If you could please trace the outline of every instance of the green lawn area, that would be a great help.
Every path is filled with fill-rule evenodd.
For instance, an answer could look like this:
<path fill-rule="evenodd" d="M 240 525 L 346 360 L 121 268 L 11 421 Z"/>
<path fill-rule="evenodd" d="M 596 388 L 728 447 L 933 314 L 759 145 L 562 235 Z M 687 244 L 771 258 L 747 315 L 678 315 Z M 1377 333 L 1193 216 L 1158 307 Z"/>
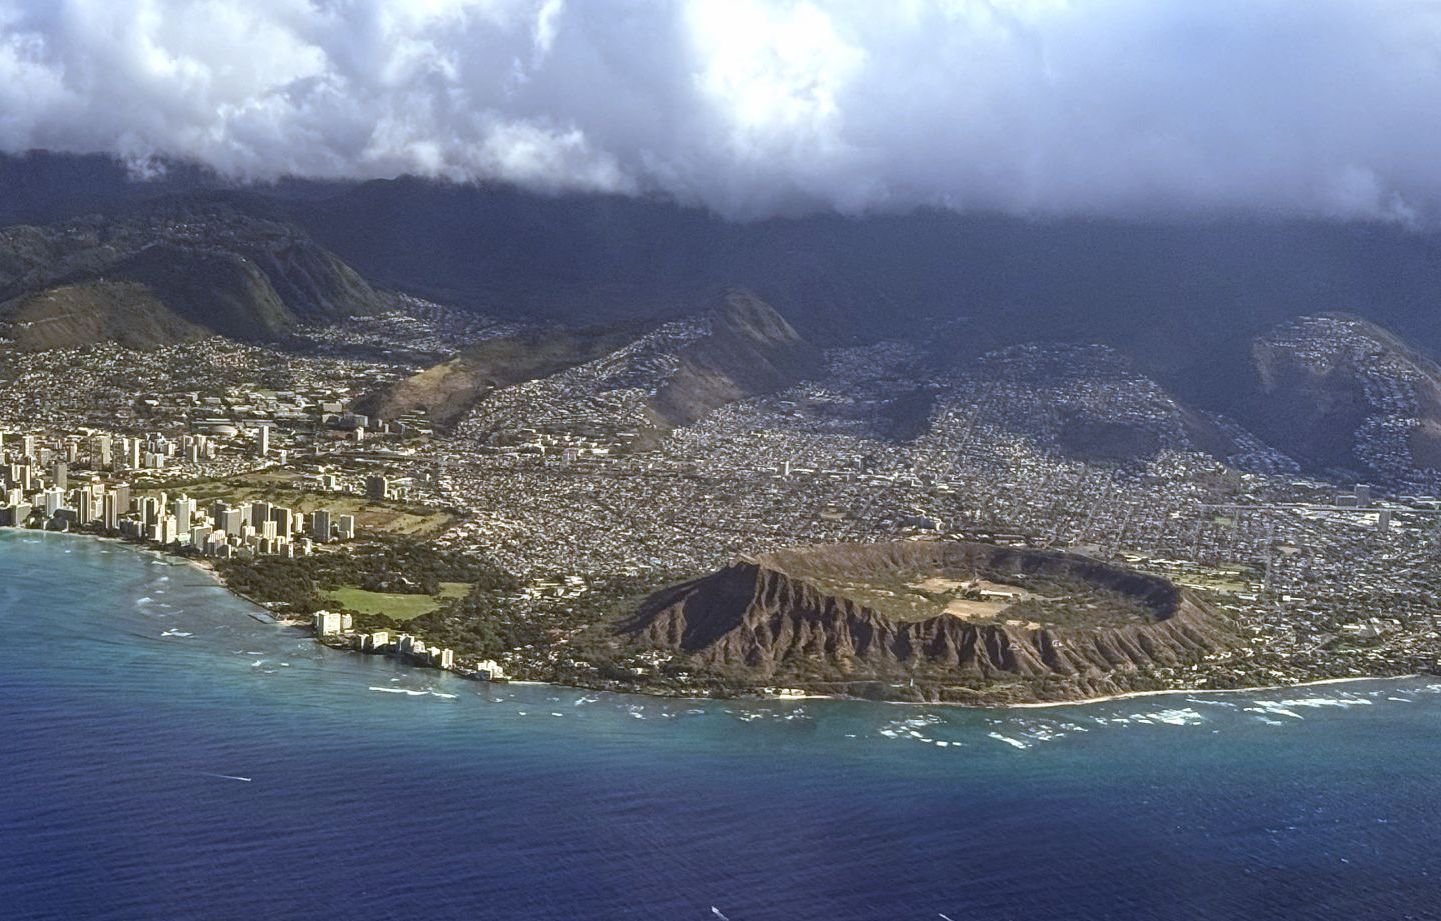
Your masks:
<path fill-rule="evenodd" d="M 472 587 L 469 583 L 455 582 L 441 582 L 439 596 L 416 594 L 392 593 L 368 591 L 349 586 L 326 591 L 326 595 L 340 605 L 352 611 L 384 616 L 397 621 L 405 621 L 424 615 L 438 608 L 444 600 L 464 597 Z"/>

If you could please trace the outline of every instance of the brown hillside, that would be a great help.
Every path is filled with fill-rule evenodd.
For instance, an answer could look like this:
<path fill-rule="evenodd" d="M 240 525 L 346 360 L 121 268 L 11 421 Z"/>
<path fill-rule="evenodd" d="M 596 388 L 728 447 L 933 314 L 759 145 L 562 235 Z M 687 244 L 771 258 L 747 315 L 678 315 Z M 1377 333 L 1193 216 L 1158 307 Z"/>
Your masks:
<path fill-rule="evenodd" d="M 656 593 L 622 628 L 641 645 L 685 656 L 699 667 L 738 682 L 832 689 L 915 680 L 929 687 L 931 696 L 952 699 L 1080 698 L 1135 689 L 1137 679 L 1156 669 L 1184 664 L 1234 643 L 1223 615 L 1164 579 L 1067 554 L 965 542 L 898 542 L 872 545 L 844 545 L 787 551 L 737 561 L 714 574 Z M 969 617 L 943 613 L 907 619 L 902 608 L 887 600 L 903 582 L 920 585 L 948 579 L 1042 586 L 1110 600 L 1105 611 L 1054 603 L 1011 605 L 990 616 Z"/>
<path fill-rule="evenodd" d="M 205 330 L 176 315 L 145 285 L 135 282 L 94 282 L 47 289 L 0 305 L 0 329 L 19 349 L 32 350 L 74 347 L 110 341 L 128 348 L 146 348 L 199 338 L 206 334 Z"/>

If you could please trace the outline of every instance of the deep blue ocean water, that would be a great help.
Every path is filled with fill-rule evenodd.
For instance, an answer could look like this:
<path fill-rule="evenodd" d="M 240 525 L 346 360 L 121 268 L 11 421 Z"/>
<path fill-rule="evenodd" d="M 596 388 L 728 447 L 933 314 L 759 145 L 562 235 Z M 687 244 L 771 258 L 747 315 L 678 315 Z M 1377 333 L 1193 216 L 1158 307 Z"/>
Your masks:
<path fill-rule="evenodd" d="M 1273 693 L 1155 696 L 1058 710 L 984 711 L 826 701 L 703 703 L 593 694 L 539 685 L 491 686 L 316 646 L 303 633 L 250 618 L 250 608 L 190 568 L 108 542 L 4 531 L 0 548 L 0 918 L 693 919 L 1346 919 L 1441 918 L 1441 683 L 1422 680 L 1329 685 Z"/>

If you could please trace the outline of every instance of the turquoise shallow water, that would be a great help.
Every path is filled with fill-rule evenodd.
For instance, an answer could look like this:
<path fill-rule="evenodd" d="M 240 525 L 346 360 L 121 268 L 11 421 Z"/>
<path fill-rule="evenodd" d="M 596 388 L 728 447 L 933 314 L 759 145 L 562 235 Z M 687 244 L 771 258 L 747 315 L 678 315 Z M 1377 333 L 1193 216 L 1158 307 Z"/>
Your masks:
<path fill-rule="evenodd" d="M 1351 683 L 1246 695 L 1151 697 L 1061 709 L 994 712 L 842 702 L 700 703 L 585 693 L 544 686 L 491 686 L 317 647 L 302 633 L 251 619 L 248 607 L 188 567 L 90 539 L 0 531 L 0 918 L 635 918 L 824 919 L 1441 918 L 1441 681 Z"/>

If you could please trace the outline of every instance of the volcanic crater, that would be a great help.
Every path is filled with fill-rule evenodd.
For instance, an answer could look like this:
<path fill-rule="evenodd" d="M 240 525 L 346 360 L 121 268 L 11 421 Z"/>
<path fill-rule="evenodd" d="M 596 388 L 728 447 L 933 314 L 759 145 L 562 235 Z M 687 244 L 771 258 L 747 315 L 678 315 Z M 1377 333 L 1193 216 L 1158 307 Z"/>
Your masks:
<path fill-rule="evenodd" d="M 845 695 L 987 703 L 1077 699 L 1160 687 L 1161 674 L 1226 650 L 1237 642 L 1227 617 L 1200 597 L 1160 577 L 1069 553 L 962 541 L 905 541 L 805 547 L 738 559 L 715 573 L 656 592 L 621 627 L 634 643 L 673 654 L 699 670 L 740 686 L 782 685 Z"/>

